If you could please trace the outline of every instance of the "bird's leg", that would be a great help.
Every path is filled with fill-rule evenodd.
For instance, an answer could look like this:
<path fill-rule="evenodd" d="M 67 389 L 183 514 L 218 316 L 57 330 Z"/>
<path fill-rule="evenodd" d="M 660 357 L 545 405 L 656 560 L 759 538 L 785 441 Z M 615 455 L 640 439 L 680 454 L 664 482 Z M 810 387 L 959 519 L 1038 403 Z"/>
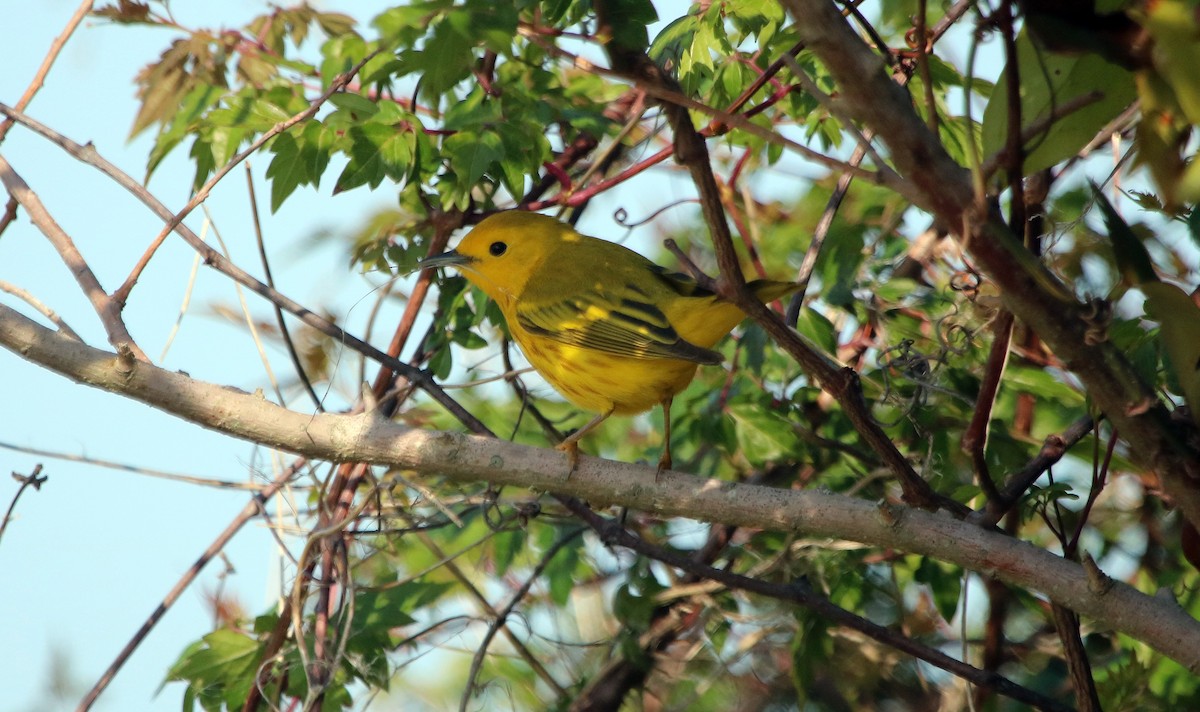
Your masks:
<path fill-rule="evenodd" d="M 568 477 L 576 470 L 578 464 L 579 448 L 578 442 L 580 438 L 597 426 L 612 414 L 613 410 L 609 410 L 598 415 L 585 425 L 567 437 L 557 445 L 556 449 L 563 451 L 567 454 L 570 467 Z"/>
<path fill-rule="evenodd" d="M 673 464 L 670 447 L 671 430 L 670 409 L 673 398 L 669 397 L 661 402 L 663 411 L 664 427 L 664 432 L 663 449 L 656 473 L 655 480 L 657 484 L 659 477 L 663 471 L 672 469 Z"/>

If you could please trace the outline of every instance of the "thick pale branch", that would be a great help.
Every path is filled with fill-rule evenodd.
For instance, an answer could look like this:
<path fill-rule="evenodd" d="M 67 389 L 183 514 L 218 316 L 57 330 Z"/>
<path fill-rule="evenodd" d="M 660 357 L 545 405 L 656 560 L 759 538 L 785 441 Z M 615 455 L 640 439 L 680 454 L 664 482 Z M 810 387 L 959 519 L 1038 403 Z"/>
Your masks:
<path fill-rule="evenodd" d="M 968 171 L 953 160 L 914 109 L 909 93 L 889 78 L 882 60 L 863 42 L 829 0 L 784 0 L 784 4 L 796 21 L 793 26 L 806 46 L 817 55 L 838 85 L 838 98 L 848 113 L 874 131 L 887 147 L 894 168 L 912 188 L 903 194 L 955 233 L 977 264 L 999 288 L 1005 307 L 1036 333 L 1086 385 L 1089 397 L 1118 429 L 1138 460 L 1156 471 L 1167 491 L 1192 523 L 1200 522 L 1200 460 L 1175 433 L 1165 409 L 1117 347 L 1099 338 L 1089 310 L 1023 246 L 993 208 L 977 203 Z"/>
<path fill-rule="evenodd" d="M 1022 541 L 939 514 L 814 491 L 796 491 L 710 480 L 668 471 L 656 480 L 654 468 L 581 456 L 578 469 L 568 479 L 566 458 L 560 452 L 513 444 L 489 438 L 408 428 L 371 413 L 348 415 L 295 413 L 248 393 L 209 384 L 129 358 L 89 347 L 42 326 L 0 304 L 0 343 L 18 355 L 81 383 L 132 398 L 208 428 L 248 440 L 318 459 L 375 463 L 467 481 L 479 480 L 576 496 L 597 505 L 623 505 L 662 516 L 675 516 L 855 541 L 931 556 L 1045 595 L 1053 601 L 1143 642 L 1200 674 L 1200 625 L 1172 601 L 1146 595 L 1123 583 L 1085 572 L 1083 567 Z"/>

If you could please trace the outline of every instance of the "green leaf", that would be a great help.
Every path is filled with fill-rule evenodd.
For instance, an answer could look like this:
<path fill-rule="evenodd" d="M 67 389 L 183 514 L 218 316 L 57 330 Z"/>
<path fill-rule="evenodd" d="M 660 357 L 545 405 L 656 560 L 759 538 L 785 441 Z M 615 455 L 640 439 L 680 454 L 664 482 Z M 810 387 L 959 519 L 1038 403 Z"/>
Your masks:
<path fill-rule="evenodd" d="M 494 537 L 493 548 L 495 555 L 494 563 L 496 568 L 495 575 L 502 578 L 508 571 L 515 559 L 517 554 L 524 548 L 527 538 L 526 532 L 522 529 L 515 529 L 510 531 L 501 531 Z"/>
<path fill-rule="evenodd" d="M 1141 284 L 1158 280 L 1150 255 L 1142 242 L 1120 215 L 1116 211 L 1101 190 L 1093 184 L 1092 191 L 1095 202 L 1102 214 L 1113 248 L 1116 264 L 1122 276 L 1133 284 Z"/>
<path fill-rule="evenodd" d="M 793 426 L 785 417 L 774 411 L 755 403 L 741 403 L 729 406 L 728 412 L 735 426 L 739 452 L 752 464 L 756 466 L 779 459 L 794 452 L 799 444 Z"/>
<path fill-rule="evenodd" d="M 1021 122 L 1023 131 L 1034 123 L 1047 120 L 1064 104 L 1094 92 L 1100 99 L 1054 121 L 1050 128 L 1026 141 L 1023 173 L 1027 175 L 1051 166 L 1075 154 L 1092 139 L 1103 126 L 1117 116 L 1135 100 L 1137 94 L 1132 73 L 1093 54 L 1070 56 L 1047 52 L 1033 43 L 1024 30 L 1016 38 L 1021 101 Z M 985 156 L 997 155 L 1006 146 L 1009 118 L 1006 84 L 1009 72 L 1007 68 L 1001 75 L 984 113 L 983 124 L 983 151 Z"/>
<path fill-rule="evenodd" d="M 202 641 L 189 647 L 170 670 L 166 679 L 186 682 L 190 690 L 200 695 L 204 707 L 210 710 L 213 702 L 223 701 L 228 708 L 237 709 L 245 699 L 254 684 L 261 655 L 259 642 L 255 639 L 229 629 L 221 629 L 204 636 Z"/>
<path fill-rule="evenodd" d="M 394 7 L 378 15 L 371 21 L 371 25 L 379 31 L 381 38 L 391 46 L 395 47 L 414 44 L 416 39 L 423 36 L 434 19 L 440 14 L 453 6 L 453 0 L 434 0 L 430 2 L 416 2 Z"/>
<path fill-rule="evenodd" d="M 299 153 L 299 160 L 303 163 L 308 182 L 315 186 L 319 186 L 320 181 L 330 160 L 333 148 L 337 140 L 337 131 L 321 122 L 315 121 L 308 121 L 297 138 Z"/>
<path fill-rule="evenodd" d="M 213 160 L 217 166 L 223 166 L 227 163 L 236 155 L 241 144 L 251 132 L 247 129 L 230 126 L 216 126 L 210 131 L 209 140 Z"/>
<path fill-rule="evenodd" d="M 1190 295 L 1175 285 L 1155 281 L 1140 286 L 1146 297 L 1145 308 L 1148 316 L 1160 322 L 1160 336 L 1168 358 L 1168 364 L 1178 383 L 1195 420 L 1200 425 L 1200 309 Z"/>
<path fill-rule="evenodd" d="M 863 249 L 865 244 L 861 228 L 853 228 L 835 223 L 827 237 L 816 267 L 822 277 L 823 296 L 825 301 L 834 306 L 850 306 L 856 302 L 853 291 L 858 282 L 859 271 L 864 258 Z"/>
<path fill-rule="evenodd" d="M 378 187 L 386 177 L 400 182 L 405 178 L 412 159 L 412 137 L 406 135 L 410 131 L 379 123 L 369 123 L 351 127 L 347 132 L 351 145 L 349 153 L 350 161 L 339 177 L 334 189 L 335 194 L 363 185 L 368 185 L 372 188 Z"/>
<path fill-rule="evenodd" d="M 332 37 L 349 34 L 356 34 L 353 29 L 356 23 L 353 17 L 345 14 L 328 12 L 323 13 L 317 12 L 313 17 L 323 32 Z"/>
<path fill-rule="evenodd" d="M 1195 245 L 1200 248 L 1200 206 L 1193 206 L 1189 212 L 1185 220 L 1189 235 Z"/>
<path fill-rule="evenodd" d="M 957 608 L 961 593 L 962 575 L 948 566 L 928 557 L 921 557 L 920 562 L 914 574 L 914 580 L 927 585 L 936 606 L 943 619 L 949 621 L 953 618 Z"/>
<path fill-rule="evenodd" d="M 449 376 L 453 366 L 453 361 L 451 349 L 447 348 L 440 348 L 435 350 L 429 360 L 429 368 L 432 374 L 438 379 L 444 379 Z"/>
<path fill-rule="evenodd" d="M 677 67 L 686 49 L 691 47 L 694 36 L 699 26 L 700 19 L 694 15 L 685 15 L 672 22 L 663 28 L 655 38 L 648 51 L 649 56 L 661 66 Z"/>
<path fill-rule="evenodd" d="M 1180 106 L 1190 123 L 1200 123 L 1200 76 L 1195 69 L 1200 66 L 1200 46 L 1195 3 L 1182 0 L 1161 0 L 1150 5 L 1145 27 L 1155 41 L 1155 58 L 1154 67 L 1172 88 Z"/>
<path fill-rule="evenodd" d="M 479 132 L 460 132 L 446 138 L 442 148 L 449 157 L 452 166 L 459 177 L 461 183 L 467 186 L 473 186 L 496 165 L 505 158 L 503 143 L 499 135 L 495 131 L 484 130 Z"/>
<path fill-rule="evenodd" d="M 810 307 L 805 307 L 801 312 L 796 327 L 797 331 L 827 354 L 835 354 L 837 347 L 837 339 L 836 330 L 832 322 L 822 314 Z"/>
<path fill-rule="evenodd" d="M 578 540 L 564 546 L 557 551 L 552 559 L 544 569 L 544 574 L 549 584 L 550 595 L 555 604 L 562 608 L 568 603 L 570 596 L 576 585 L 576 570 L 580 562 Z M 559 529 L 560 536 L 564 533 Z"/>
<path fill-rule="evenodd" d="M 469 26 L 469 16 L 466 12 L 449 13 L 434 29 L 433 33 L 421 50 L 411 49 L 402 53 L 401 58 L 404 73 L 418 73 L 421 77 L 421 93 L 436 102 L 453 86 L 469 76 L 474 62 L 472 48 L 474 41 L 472 32 Z"/>
<path fill-rule="evenodd" d="M 356 35 L 338 35 L 331 38 L 322 45 L 321 50 L 322 60 L 320 64 L 320 73 L 324 87 L 330 86 L 338 76 L 350 70 L 367 55 L 368 50 L 365 41 Z"/>
<path fill-rule="evenodd" d="M 647 27 L 659 19 L 650 0 L 608 0 L 605 5 L 607 19 L 612 36 L 612 43 L 623 50 L 643 51 L 647 49 L 649 42 Z"/>
<path fill-rule="evenodd" d="M 185 137 L 194 132 L 196 124 L 208 109 L 217 104 L 225 92 L 224 88 L 206 84 L 201 84 L 194 87 L 183 99 L 172 119 L 157 135 L 154 146 L 150 153 L 147 168 L 147 180 L 159 164 Z"/>
<path fill-rule="evenodd" d="M 342 91 L 332 94 L 329 99 L 330 103 L 339 108 L 347 111 L 355 120 L 364 120 L 373 116 L 380 111 L 380 105 L 374 101 L 358 93 Z"/>
<path fill-rule="evenodd" d="M 196 171 L 193 183 L 193 189 L 198 190 L 215 170 L 215 162 L 213 156 L 211 143 L 202 135 L 197 135 L 189 151 L 189 155 L 196 165 Z"/>
<path fill-rule="evenodd" d="M 306 182 L 308 175 L 296 141 L 288 132 L 275 136 L 270 149 L 274 155 L 265 175 L 272 181 L 271 190 L 271 212 L 276 212 L 284 200 L 300 185 Z"/>

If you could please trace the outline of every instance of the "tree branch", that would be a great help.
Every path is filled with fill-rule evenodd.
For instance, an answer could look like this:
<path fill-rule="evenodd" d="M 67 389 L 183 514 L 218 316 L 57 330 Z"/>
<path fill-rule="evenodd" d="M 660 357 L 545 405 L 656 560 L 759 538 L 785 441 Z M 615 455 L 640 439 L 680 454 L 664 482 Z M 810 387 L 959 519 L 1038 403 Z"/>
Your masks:
<path fill-rule="evenodd" d="M 0 155 L 0 180 L 13 198 L 22 206 L 35 226 L 45 235 L 62 259 L 91 303 L 107 333 L 110 344 L 118 348 L 128 348 L 139 359 L 148 360 L 129 332 L 121 316 L 119 304 L 108 295 L 69 235 L 55 221 L 36 194 L 4 158 Z"/>
<path fill-rule="evenodd" d="M 829 0 L 783 0 L 795 22 L 794 29 L 826 67 L 839 87 L 839 97 L 850 114 L 874 130 L 887 147 L 893 166 L 911 188 L 903 194 L 951 229 L 978 265 L 999 287 L 1004 306 L 1036 333 L 1086 385 L 1090 397 L 1120 431 L 1136 459 L 1158 473 L 1165 490 L 1194 525 L 1200 522 L 1200 458 L 1174 430 L 1167 411 L 1151 388 L 1144 383 L 1121 351 L 1106 341 L 1096 341 L 1087 308 L 1022 244 L 991 206 L 976 203 L 969 173 L 952 159 L 913 109 L 911 96 L 889 78 L 879 57 L 865 45 Z"/>
<path fill-rule="evenodd" d="M 818 491 L 793 491 L 707 479 L 668 471 L 656 479 L 655 468 L 581 456 L 578 469 L 568 478 L 565 457 L 559 452 L 462 434 L 414 429 L 383 419 L 373 412 L 356 415 L 296 413 L 251 394 L 211 384 L 84 345 L 43 326 L 0 304 L 0 343 L 18 355 L 81 383 L 132 398 L 208 428 L 237 437 L 317 459 L 376 463 L 390 467 L 438 474 L 457 481 L 484 481 L 579 497 L 597 506 L 622 505 L 662 516 L 675 516 L 862 542 L 937 558 L 1042 594 L 1054 602 L 1144 642 L 1194 672 L 1200 674 L 1200 624 L 1172 601 L 1144 594 L 1121 582 L 1106 579 L 1100 586 L 1078 565 L 1034 546 L 947 516 L 904 507 L 872 503 Z"/>

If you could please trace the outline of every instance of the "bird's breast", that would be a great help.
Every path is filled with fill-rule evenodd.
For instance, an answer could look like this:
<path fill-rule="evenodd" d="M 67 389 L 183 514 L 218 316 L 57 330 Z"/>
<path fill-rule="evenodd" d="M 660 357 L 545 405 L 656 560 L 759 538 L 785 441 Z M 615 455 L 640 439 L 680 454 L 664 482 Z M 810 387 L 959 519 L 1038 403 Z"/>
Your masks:
<path fill-rule="evenodd" d="M 697 363 L 676 359 L 640 359 L 612 354 L 563 343 L 509 326 L 531 366 L 561 395 L 579 408 L 596 413 L 634 414 L 646 411 L 683 390 L 691 382 L 697 367 Z"/>

